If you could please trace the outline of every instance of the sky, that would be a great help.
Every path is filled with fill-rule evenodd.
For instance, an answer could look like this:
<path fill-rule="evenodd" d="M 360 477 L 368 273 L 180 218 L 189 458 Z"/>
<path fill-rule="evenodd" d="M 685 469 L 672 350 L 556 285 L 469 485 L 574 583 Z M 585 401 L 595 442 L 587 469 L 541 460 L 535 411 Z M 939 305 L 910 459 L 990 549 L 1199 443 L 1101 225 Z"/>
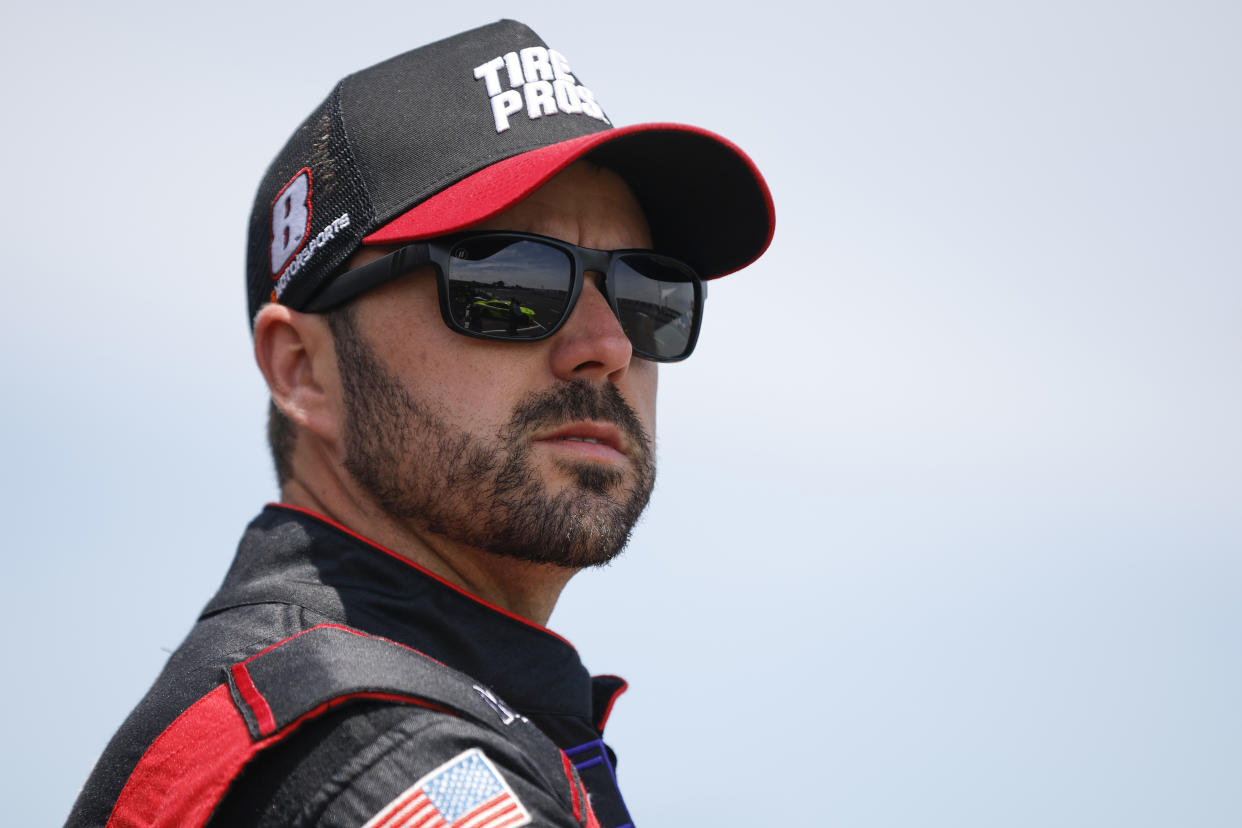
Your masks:
<path fill-rule="evenodd" d="M 249 351 L 243 275 L 246 221 L 258 178 L 290 132 L 341 76 L 418 45 L 506 16 L 524 20 L 567 57 L 616 124 L 678 120 L 722 133 L 750 153 L 769 180 L 778 214 L 773 247 L 756 265 L 713 285 L 696 356 L 661 370 L 657 492 L 624 557 L 571 582 L 551 620 L 593 671 L 624 675 L 632 685 L 608 724 L 622 787 L 638 826 L 808 823 L 857 828 L 900 826 L 1238 826 L 1242 816 L 1242 302 L 1241 5 L 1229 2 L 850 2 L 702 8 L 641 0 L 606 7 L 540 3 L 175 4 L 123 2 L 14 4 L 0 54 L 6 314 L 0 326 L 2 505 L 8 536 L 0 618 L 9 665 L 0 695 L 8 714 L 0 789 L 12 825 L 59 825 L 108 739 L 219 584 L 245 523 L 277 493 L 264 442 L 265 391 Z"/>

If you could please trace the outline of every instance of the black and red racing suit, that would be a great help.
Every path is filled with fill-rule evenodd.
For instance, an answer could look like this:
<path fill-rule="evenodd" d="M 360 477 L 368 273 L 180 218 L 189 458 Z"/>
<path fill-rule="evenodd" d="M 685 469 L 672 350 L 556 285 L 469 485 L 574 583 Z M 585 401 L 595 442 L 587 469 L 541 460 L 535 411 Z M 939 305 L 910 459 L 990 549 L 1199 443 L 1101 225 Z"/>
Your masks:
<path fill-rule="evenodd" d="M 602 740 L 603 725 L 625 682 L 615 677 L 589 677 L 572 645 L 552 632 L 492 606 L 326 518 L 292 507 L 270 504 L 248 527 L 226 580 L 152 687 L 107 746 L 71 812 L 67 826 L 209 825 L 228 826 L 413 826 L 416 805 L 445 824 L 499 827 L 524 825 L 620 828 L 631 823 L 614 778 L 615 756 Z M 494 793 L 479 809 L 493 808 L 496 815 L 455 813 Z"/>

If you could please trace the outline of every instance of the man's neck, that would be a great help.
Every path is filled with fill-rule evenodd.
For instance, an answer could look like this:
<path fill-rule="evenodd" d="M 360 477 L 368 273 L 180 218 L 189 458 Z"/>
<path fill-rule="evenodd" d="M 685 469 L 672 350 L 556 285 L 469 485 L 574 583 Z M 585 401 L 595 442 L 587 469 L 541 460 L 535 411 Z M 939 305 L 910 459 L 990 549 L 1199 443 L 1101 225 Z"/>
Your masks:
<path fill-rule="evenodd" d="M 545 626 L 564 587 L 576 570 L 549 564 L 537 564 L 506 557 L 458 543 L 442 535 L 431 532 L 414 520 L 394 518 L 369 499 L 336 489 L 317 491 L 295 479 L 282 484 L 281 502 L 321 514 L 472 594 L 477 598 L 541 626 Z"/>

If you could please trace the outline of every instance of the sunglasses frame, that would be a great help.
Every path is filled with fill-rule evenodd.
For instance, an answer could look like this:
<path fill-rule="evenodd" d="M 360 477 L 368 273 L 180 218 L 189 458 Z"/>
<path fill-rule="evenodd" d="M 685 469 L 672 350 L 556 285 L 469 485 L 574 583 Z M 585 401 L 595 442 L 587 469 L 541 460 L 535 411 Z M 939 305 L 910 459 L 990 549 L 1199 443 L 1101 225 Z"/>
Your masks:
<path fill-rule="evenodd" d="M 317 313 L 330 310 L 378 286 L 406 275 L 425 265 L 431 264 L 437 272 L 437 291 L 442 319 L 450 330 L 463 335 L 491 341 L 518 342 L 537 342 L 553 336 L 570 317 L 579 299 L 587 271 L 603 273 L 604 279 L 601 290 L 619 324 L 622 324 L 613 286 L 613 268 L 622 257 L 637 254 L 680 269 L 688 275 L 694 290 L 694 312 L 686 346 L 682 353 L 672 356 L 659 356 L 642 349 L 630 339 L 635 354 L 645 359 L 660 362 L 675 362 L 687 358 L 694 350 L 700 330 L 707 293 L 707 284 L 694 269 L 680 260 L 645 249 L 624 249 L 608 251 L 583 247 L 542 235 L 515 231 L 469 231 L 422 242 L 408 244 L 383 257 L 339 274 L 307 302 L 304 310 Z M 502 334 L 472 330 L 453 319 L 449 303 L 449 267 L 455 245 L 463 241 L 480 238 L 537 242 L 559 250 L 568 255 L 572 264 L 571 282 L 565 308 L 559 320 L 537 336 L 515 338 Z"/>

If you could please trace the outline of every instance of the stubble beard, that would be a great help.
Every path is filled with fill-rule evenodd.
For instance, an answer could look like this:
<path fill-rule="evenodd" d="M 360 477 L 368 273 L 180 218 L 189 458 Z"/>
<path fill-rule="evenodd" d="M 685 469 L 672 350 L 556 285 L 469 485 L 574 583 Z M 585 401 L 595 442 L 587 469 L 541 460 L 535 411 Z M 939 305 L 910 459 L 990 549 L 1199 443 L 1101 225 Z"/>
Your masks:
<path fill-rule="evenodd" d="M 351 308 L 329 315 L 342 382 L 345 408 L 345 469 L 389 516 L 415 521 L 427 530 L 454 541 L 509 558 L 576 569 L 604 565 L 621 553 L 652 492 L 655 476 L 652 443 L 634 411 L 611 383 L 569 382 L 522 399 L 508 422 L 490 440 L 460 428 L 413 395 L 381 362 L 357 329 Z M 614 423 L 628 438 L 630 470 L 591 461 L 553 461 L 568 483 L 555 493 L 549 491 L 531 457 L 531 435 L 582 419 Z"/>

